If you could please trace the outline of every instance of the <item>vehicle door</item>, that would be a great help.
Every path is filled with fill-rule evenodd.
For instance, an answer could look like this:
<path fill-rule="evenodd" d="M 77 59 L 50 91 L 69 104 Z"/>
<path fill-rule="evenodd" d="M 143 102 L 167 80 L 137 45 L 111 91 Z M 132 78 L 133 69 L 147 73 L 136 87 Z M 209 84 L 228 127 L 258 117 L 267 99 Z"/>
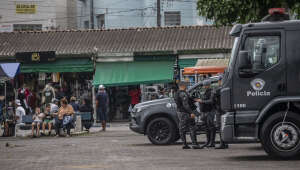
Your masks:
<path fill-rule="evenodd" d="M 248 64 L 246 68 L 235 67 L 235 72 L 233 76 L 233 87 L 232 91 L 233 95 L 232 99 L 233 103 L 234 109 L 237 112 L 245 110 L 250 111 L 252 110 L 257 112 L 263 108 L 270 100 L 277 96 L 286 95 L 286 73 L 285 42 L 285 35 L 283 30 L 269 30 L 265 32 L 261 31 L 245 31 L 242 38 L 242 42 L 239 48 L 240 54 L 242 50 L 248 52 L 247 60 Z M 239 56 L 236 65 L 239 65 L 240 55 Z"/>

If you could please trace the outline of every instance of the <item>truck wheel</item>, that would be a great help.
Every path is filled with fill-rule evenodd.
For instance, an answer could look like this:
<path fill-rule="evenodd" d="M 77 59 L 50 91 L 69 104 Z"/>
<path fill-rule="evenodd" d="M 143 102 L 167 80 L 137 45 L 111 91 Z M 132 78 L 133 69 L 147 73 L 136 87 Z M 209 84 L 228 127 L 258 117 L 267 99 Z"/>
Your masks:
<path fill-rule="evenodd" d="M 286 115 L 286 118 L 284 124 L 282 124 L 285 112 L 280 112 L 273 115 L 265 121 L 261 130 L 261 139 L 262 145 L 265 151 L 271 156 L 285 158 L 291 158 L 296 156 L 300 154 L 300 115 L 290 112 Z"/>
<path fill-rule="evenodd" d="M 156 145 L 165 145 L 170 144 L 174 141 L 176 134 L 176 130 L 173 123 L 167 118 L 162 117 L 160 118 L 156 118 L 154 119 L 148 124 L 147 129 L 147 134 L 148 138 L 151 142 L 152 143 Z"/>

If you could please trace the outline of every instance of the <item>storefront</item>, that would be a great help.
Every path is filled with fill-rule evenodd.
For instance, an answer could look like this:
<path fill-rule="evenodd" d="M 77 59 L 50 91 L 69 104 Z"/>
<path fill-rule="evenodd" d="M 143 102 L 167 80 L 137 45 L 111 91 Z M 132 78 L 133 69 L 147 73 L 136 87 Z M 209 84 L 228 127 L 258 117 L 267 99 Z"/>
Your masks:
<path fill-rule="evenodd" d="M 169 84 L 173 82 L 174 78 L 174 72 L 175 56 L 173 55 L 159 57 L 155 56 L 141 56 L 127 57 L 126 61 L 123 57 L 114 58 L 114 61 L 110 61 L 108 62 L 100 56 L 97 59 L 93 84 L 97 87 L 98 85 L 102 84 L 109 88 L 107 89 L 110 94 L 111 100 L 111 113 L 117 113 L 111 117 L 116 117 L 118 119 L 126 119 L 128 116 L 128 109 L 130 106 L 130 91 L 136 89 L 136 88 L 141 90 L 140 102 L 158 98 L 161 89 L 169 89 Z M 166 94 L 169 90 L 165 90 Z"/>
<path fill-rule="evenodd" d="M 23 106 L 26 109 L 27 113 L 32 113 L 35 107 L 40 106 L 47 102 L 51 101 L 45 92 L 47 90 L 49 90 L 51 94 L 51 98 L 61 99 L 62 97 L 66 97 L 69 101 L 71 96 L 76 97 L 78 104 L 83 98 L 88 98 L 92 101 L 92 93 L 91 93 L 93 73 L 94 68 L 93 63 L 90 58 L 66 58 L 56 57 L 55 53 L 43 52 L 33 52 L 29 53 L 16 53 L 16 60 L 21 62 L 20 73 L 16 80 L 16 96 L 20 99 Z M 27 56 L 31 56 L 31 58 L 29 60 Z"/>

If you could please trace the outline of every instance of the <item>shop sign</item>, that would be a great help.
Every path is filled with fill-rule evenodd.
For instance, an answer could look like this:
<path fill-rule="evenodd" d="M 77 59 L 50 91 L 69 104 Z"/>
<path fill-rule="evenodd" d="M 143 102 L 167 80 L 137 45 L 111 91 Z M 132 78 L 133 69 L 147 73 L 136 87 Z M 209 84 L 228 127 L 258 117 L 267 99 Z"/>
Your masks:
<path fill-rule="evenodd" d="M 19 14 L 35 14 L 36 12 L 36 5 L 34 4 L 16 4 L 16 13 Z"/>
<path fill-rule="evenodd" d="M 55 51 L 49 51 L 45 52 L 22 52 L 16 53 L 16 59 L 18 62 L 25 63 L 36 63 L 47 62 L 51 62 L 55 61 L 56 58 Z"/>

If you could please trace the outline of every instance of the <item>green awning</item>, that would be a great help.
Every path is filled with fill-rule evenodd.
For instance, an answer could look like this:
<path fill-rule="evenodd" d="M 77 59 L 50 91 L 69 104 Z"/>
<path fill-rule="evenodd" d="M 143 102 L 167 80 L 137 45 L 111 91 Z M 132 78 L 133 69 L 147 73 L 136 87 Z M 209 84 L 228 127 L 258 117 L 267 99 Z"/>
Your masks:
<path fill-rule="evenodd" d="M 173 71 L 174 61 L 136 61 L 134 62 L 121 62 L 99 63 L 96 64 L 96 71 L 93 84 L 97 86 L 101 84 L 108 86 L 113 86 L 130 85 L 139 84 L 160 83 L 171 82 L 173 79 Z"/>
<path fill-rule="evenodd" d="M 93 72 L 93 62 L 89 59 L 88 58 L 82 59 L 76 59 L 72 58 L 74 59 L 57 59 L 57 60 L 53 62 L 43 63 L 22 64 L 20 69 L 22 74 L 23 73 L 44 72 L 46 73 L 57 72 Z"/>
<path fill-rule="evenodd" d="M 192 59 L 179 59 L 178 63 L 180 68 L 182 69 L 186 67 L 194 67 L 196 64 L 198 60 L 199 59 L 194 58 Z"/>

